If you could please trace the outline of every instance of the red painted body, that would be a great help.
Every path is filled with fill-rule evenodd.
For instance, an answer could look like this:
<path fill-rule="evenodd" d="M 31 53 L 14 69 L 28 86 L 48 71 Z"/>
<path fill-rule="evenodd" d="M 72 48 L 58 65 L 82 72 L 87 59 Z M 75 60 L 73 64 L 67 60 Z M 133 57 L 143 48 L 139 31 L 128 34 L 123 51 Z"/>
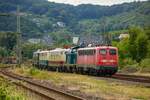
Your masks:
<path fill-rule="evenodd" d="M 82 48 L 78 49 L 77 60 L 77 64 L 84 65 L 88 65 L 103 66 L 107 66 L 114 67 L 116 66 L 117 68 L 118 64 L 118 49 L 116 47 L 106 46 L 100 46 L 98 47 L 94 47 Z M 101 49 L 102 50 L 101 52 L 103 53 L 100 53 L 100 51 Z M 91 52 L 91 54 L 88 53 Z"/>

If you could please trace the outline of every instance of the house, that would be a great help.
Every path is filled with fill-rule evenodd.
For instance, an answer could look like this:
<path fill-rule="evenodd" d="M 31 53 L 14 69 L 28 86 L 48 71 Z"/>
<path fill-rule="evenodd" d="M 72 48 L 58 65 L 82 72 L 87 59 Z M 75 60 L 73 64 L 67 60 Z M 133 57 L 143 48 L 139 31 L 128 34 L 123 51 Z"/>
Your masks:
<path fill-rule="evenodd" d="M 119 39 L 121 40 L 125 38 L 129 38 L 129 34 L 127 33 L 123 33 L 119 35 Z"/>

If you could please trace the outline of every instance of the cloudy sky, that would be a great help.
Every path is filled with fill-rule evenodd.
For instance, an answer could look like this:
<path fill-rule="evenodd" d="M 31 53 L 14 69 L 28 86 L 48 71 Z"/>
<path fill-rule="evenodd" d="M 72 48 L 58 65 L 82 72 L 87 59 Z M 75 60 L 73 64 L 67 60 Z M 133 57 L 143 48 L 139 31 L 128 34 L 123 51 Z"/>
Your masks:
<path fill-rule="evenodd" d="M 60 3 L 72 4 L 73 5 L 86 4 L 92 4 L 103 5 L 107 5 L 120 4 L 126 2 L 140 1 L 148 1 L 146 0 L 48 0 L 48 1 Z"/>

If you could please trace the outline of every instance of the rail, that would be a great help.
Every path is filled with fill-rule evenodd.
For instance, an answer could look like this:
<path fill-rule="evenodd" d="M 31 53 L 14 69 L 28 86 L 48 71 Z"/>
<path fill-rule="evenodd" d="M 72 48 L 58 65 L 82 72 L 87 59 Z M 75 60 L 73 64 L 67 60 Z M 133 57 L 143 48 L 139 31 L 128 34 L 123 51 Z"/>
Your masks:
<path fill-rule="evenodd" d="M 150 84 L 150 77 L 146 76 L 140 76 L 132 75 L 120 74 L 116 74 L 111 77 L 116 79 L 123 80 L 132 81 L 135 82 L 146 83 Z"/>
<path fill-rule="evenodd" d="M 13 73 L 5 70 L 0 70 L 1 73 L 6 76 L 9 77 L 10 80 L 14 80 L 18 81 L 16 80 L 23 81 L 21 82 L 15 82 L 15 84 L 16 84 L 23 87 L 24 88 L 25 88 L 33 92 L 34 92 L 39 95 L 43 97 L 48 99 L 49 100 L 87 100 L 81 97 L 77 96 L 76 96 L 70 93 L 68 93 L 64 91 L 58 90 L 49 86 L 44 85 L 39 82 L 35 81 L 36 80 L 29 79 L 27 78 Z M 28 84 L 20 84 L 23 82 L 25 82 Z"/>

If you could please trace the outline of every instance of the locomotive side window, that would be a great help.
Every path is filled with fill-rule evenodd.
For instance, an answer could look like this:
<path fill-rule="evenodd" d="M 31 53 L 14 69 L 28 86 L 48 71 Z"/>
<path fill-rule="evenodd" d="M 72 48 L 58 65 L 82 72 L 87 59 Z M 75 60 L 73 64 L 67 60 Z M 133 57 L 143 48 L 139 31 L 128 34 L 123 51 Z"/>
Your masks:
<path fill-rule="evenodd" d="M 79 55 L 95 55 L 96 51 L 94 50 L 82 50 L 78 51 Z"/>
<path fill-rule="evenodd" d="M 116 50 L 114 49 L 110 49 L 109 52 L 110 55 L 116 55 Z"/>
<path fill-rule="evenodd" d="M 81 49 L 79 52 L 78 50 L 79 55 L 83 55 L 83 51 Z"/>
<path fill-rule="evenodd" d="M 107 52 L 106 49 L 100 49 L 100 51 L 99 51 L 101 55 L 106 55 Z"/>

